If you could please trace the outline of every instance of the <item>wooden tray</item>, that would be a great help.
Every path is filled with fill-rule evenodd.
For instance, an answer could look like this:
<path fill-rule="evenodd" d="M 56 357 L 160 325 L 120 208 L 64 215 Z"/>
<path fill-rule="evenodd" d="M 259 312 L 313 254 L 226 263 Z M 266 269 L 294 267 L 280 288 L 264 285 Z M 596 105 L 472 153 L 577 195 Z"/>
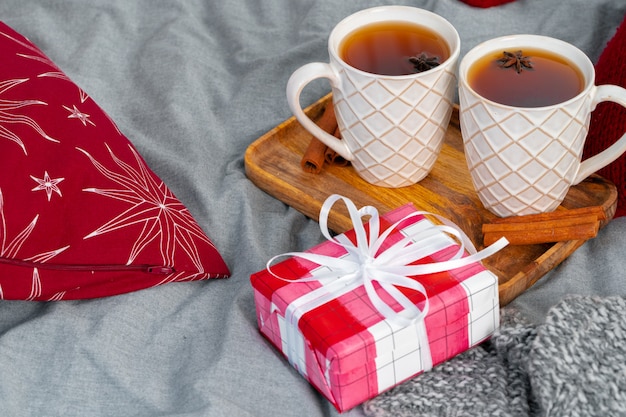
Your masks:
<path fill-rule="evenodd" d="M 479 249 L 483 247 L 482 224 L 496 217 L 484 208 L 473 188 L 464 156 L 457 109 L 454 110 L 442 151 L 432 171 L 424 180 L 413 186 L 391 189 L 373 186 L 361 179 L 352 167 L 325 166 L 319 175 L 303 172 L 300 165 L 301 158 L 312 136 L 292 117 L 265 134 L 249 146 L 245 154 L 245 173 L 259 188 L 317 221 L 322 202 L 331 194 L 336 193 L 352 199 L 357 206 L 372 205 L 383 213 L 411 201 L 419 209 L 439 214 L 448 218 L 464 230 Z M 583 244 L 583 239 L 549 244 L 508 246 L 493 256 L 483 261 L 484 265 L 499 277 L 500 304 L 505 305 L 531 286 L 540 278 L 560 263 Z M 603 206 L 607 217 L 600 227 L 605 225 L 614 215 L 617 201 L 617 190 L 613 184 L 599 176 L 593 175 L 580 184 L 571 188 L 559 210 L 590 206 Z M 329 217 L 329 227 L 339 233 L 352 228 L 346 211 L 338 204 Z M 330 93 L 306 109 L 306 113 L 314 120 L 320 117 L 326 105 L 331 103 Z"/>

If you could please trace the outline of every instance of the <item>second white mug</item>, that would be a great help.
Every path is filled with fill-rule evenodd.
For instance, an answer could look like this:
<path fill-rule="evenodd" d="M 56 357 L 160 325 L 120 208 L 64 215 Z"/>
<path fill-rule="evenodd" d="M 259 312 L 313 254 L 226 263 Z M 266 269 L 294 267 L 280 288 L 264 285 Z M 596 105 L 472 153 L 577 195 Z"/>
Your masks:
<path fill-rule="evenodd" d="M 512 35 L 489 40 L 475 47 L 464 56 L 459 67 L 460 121 L 465 153 L 473 183 L 480 199 L 486 208 L 501 217 L 532 214 L 552 211 L 558 207 L 571 187 L 616 159 L 626 151 L 626 134 L 617 140 L 614 144 L 597 155 L 582 161 L 583 149 L 589 126 L 591 113 L 600 101 L 613 101 L 626 107 L 626 89 L 613 85 L 594 86 L 595 74 L 593 65 L 587 56 L 575 46 L 557 39 L 538 35 Z M 550 90 L 566 78 L 566 72 L 557 73 L 551 81 L 542 78 L 549 73 L 547 64 L 539 61 L 543 54 L 558 60 L 579 76 L 579 88 L 569 97 L 558 98 L 552 103 L 536 102 Z M 478 92 L 478 87 L 470 82 L 470 74 L 486 58 L 492 59 L 491 64 L 500 66 L 488 79 L 488 85 L 493 86 L 501 75 L 509 74 L 509 81 L 499 87 L 517 103 L 503 103 Z M 524 77 L 541 78 L 541 87 L 524 86 Z"/>

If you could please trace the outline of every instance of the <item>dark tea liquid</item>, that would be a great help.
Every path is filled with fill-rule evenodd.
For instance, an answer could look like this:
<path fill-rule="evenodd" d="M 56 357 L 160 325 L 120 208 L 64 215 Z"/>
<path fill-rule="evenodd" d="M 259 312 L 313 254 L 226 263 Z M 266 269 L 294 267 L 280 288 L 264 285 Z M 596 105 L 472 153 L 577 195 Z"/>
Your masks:
<path fill-rule="evenodd" d="M 339 47 L 339 54 L 342 59 L 351 66 L 363 71 L 376 74 L 397 76 L 416 73 L 414 65 L 409 61 L 409 57 L 416 56 L 425 53 L 430 57 L 438 57 L 438 62 L 442 63 L 450 56 L 449 47 L 442 37 L 429 29 L 415 24 L 404 22 L 383 22 L 368 25 L 358 29 L 346 36 Z"/>
<path fill-rule="evenodd" d="M 513 48 L 509 52 L 514 53 L 521 49 L 523 56 L 528 56 L 532 64 L 533 69 L 522 68 L 521 72 L 517 73 L 514 67 L 502 68 L 497 60 L 503 57 L 502 53 L 497 53 L 480 58 L 468 69 L 468 82 L 472 89 L 480 95 L 494 102 L 517 107 L 541 107 L 561 103 L 578 95 L 584 88 L 584 79 L 582 74 L 576 66 L 563 57 L 546 51 L 522 48 Z"/>

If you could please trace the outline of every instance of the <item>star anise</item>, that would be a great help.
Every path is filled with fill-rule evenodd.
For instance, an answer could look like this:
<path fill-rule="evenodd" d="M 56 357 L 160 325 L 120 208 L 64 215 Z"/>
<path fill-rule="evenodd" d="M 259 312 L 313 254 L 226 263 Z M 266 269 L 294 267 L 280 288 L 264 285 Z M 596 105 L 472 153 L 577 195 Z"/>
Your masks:
<path fill-rule="evenodd" d="M 522 72 L 522 70 L 533 70 L 533 65 L 529 56 L 524 56 L 522 50 L 519 50 L 514 53 L 503 51 L 503 57 L 497 60 L 498 64 L 501 68 L 514 68 L 518 74 Z"/>
<path fill-rule="evenodd" d="M 433 68 L 440 65 L 438 56 L 429 56 L 425 53 L 423 51 L 420 55 L 416 56 L 409 57 L 408 59 L 414 67 L 416 73 L 424 72 Z"/>

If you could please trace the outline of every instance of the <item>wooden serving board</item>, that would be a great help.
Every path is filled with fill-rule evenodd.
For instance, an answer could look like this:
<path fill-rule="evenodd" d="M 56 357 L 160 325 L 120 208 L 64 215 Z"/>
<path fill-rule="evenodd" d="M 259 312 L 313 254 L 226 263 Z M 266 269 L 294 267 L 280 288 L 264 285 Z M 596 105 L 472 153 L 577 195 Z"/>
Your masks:
<path fill-rule="evenodd" d="M 306 173 L 300 165 L 303 154 L 311 139 L 311 135 L 292 117 L 268 132 L 249 146 L 245 154 L 245 173 L 258 187 L 313 219 L 317 220 L 321 206 L 328 196 L 335 193 L 343 195 L 353 200 L 357 207 L 372 205 L 382 213 L 410 202 L 418 209 L 439 214 L 453 221 L 470 237 L 478 249 L 483 247 L 482 223 L 491 222 L 496 216 L 484 208 L 473 187 L 464 154 L 457 109 L 454 110 L 441 153 L 431 173 L 423 180 L 412 186 L 392 189 L 374 186 L 361 179 L 351 166 L 345 167 L 324 165 L 321 174 Z M 484 265 L 499 277 L 500 305 L 505 305 L 531 286 L 540 278 L 560 263 L 583 244 L 584 239 L 548 244 L 509 246 L 483 261 Z M 614 215 L 617 202 L 617 190 L 613 184 L 599 176 L 593 175 L 580 184 L 571 188 L 559 210 L 591 206 L 601 206 L 605 211 L 607 219 L 599 227 L 604 226 Z M 347 212 L 342 205 L 337 205 L 330 214 L 329 225 L 333 231 L 340 233 L 352 228 Z M 326 105 L 332 105 L 330 93 L 306 109 L 306 113 L 314 120 L 319 119 Z"/>

